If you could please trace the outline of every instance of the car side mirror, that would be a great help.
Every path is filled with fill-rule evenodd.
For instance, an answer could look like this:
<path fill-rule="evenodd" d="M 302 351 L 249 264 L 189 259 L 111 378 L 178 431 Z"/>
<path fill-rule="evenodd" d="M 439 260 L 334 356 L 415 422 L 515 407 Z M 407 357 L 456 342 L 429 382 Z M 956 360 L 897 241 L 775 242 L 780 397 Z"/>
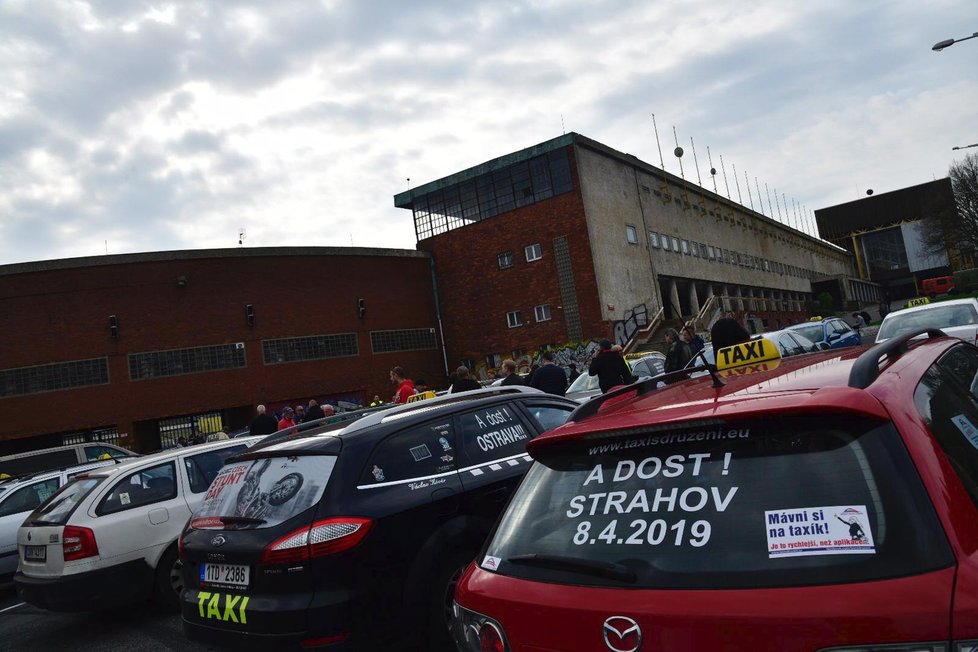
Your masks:
<path fill-rule="evenodd" d="M 830 334 L 829 333 L 828 340 L 830 342 L 835 341 L 839 339 L 841 336 L 838 332 L 834 332 Z"/>

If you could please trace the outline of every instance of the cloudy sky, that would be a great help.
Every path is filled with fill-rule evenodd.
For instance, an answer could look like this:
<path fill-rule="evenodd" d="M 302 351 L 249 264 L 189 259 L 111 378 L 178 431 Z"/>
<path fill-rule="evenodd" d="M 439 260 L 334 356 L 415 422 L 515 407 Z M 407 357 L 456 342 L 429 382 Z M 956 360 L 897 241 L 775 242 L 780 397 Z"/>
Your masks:
<path fill-rule="evenodd" d="M 179 249 L 238 247 L 238 229 L 246 229 L 245 246 L 365 246 L 414 248 L 412 215 L 392 205 L 397 192 L 480 163 L 572 130 L 658 165 L 651 115 L 655 114 L 668 170 L 679 173 L 671 152 L 673 125 L 686 152 L 692 136 L 704 176 L 707 151 L 744 174 L 813 209 L 940 178 L 961 154 L 950 147 L 978 142 L 978 38 L 935 54 L 933 43 L 978 32 L 978 4 L 973 0 L 852 0 L 718 2 L 714 0 L 466 0 L 321 0 L 142 2 L 138 0 L 0 0 L 0 264 L 81 256 Z M 683 158 L 687 178 L 696 178 L 689 155 Z"/>

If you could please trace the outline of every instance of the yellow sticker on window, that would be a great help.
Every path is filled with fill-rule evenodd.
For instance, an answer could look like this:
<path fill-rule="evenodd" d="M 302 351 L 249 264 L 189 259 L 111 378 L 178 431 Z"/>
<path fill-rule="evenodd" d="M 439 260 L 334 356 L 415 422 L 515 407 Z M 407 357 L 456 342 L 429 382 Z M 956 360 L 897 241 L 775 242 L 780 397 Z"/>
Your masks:
<path fill-rule="evenodd" d="M 758 365 L 780 360 L 781 356 L 776 345 L 772 342 L 764 338 L 760 338 L 721 349 L 716 352 L 717 370 L 723 370 L 737 368 L 752 365 Z"/>

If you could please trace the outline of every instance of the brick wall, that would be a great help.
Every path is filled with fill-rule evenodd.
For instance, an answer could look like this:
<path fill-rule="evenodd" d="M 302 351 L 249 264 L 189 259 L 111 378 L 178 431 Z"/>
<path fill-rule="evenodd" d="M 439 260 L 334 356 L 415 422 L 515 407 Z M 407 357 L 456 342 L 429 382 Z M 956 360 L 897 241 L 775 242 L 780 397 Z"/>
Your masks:
<path fill-rule="evenodd" d="M 154 255 L 110 257 L 78 266 L 13 265 L 0 268 L 0 334 L 0 370 L 108 355 L 110 385 L 0 399 L 4 417 L 0 422 L 0 440 L 115 425 L 121 433 L 132 433 L 135 422 L 213 410 L 228 410 L 243 406 L 354 394 L 389 398 L 394 393 L 387 374 L 392 365 L 403 365 L 411 375 L 434 382 L 445 379 L 440 343 L 434 350 L 373 354 L 369 331 L 436 327 L 429 258 L 419 252 L 391 250 L 344 250 L 305 254 L 272 249 L 269 255 L 248 249 L 214 252 L 180 252 L 168 260 L 153 260 Z M 127 354 L 235 342 L 244 342 L 248 367 L 130 382 Z M 264 366 L 261 339 L 356 332 L 360 354 L 354 357 Z M 117 315 L 119 338 L 110 338 L 108 316 Z M 254 305 L 255 327 L 246 325 L 245 304 Z M 366 300 L 366 317 L 358 318 L 357 299 Z M 186 279 L 186 287 L 178 287 L 178 276 Z"/>
<path fill-rule="evenodd" d="M 610 325 L 601 321 L 593 264 L 584 210 L 573 154 L 570 149 L 575 190 L 419 242 L 418 248 L 431 253 L 435 261 L 438 294 L 447 344 L 449 368 L 454 369 L 463 359 L 472 358 L 478 363 L 487 354 L 499 354 L 506 359 L 514 349 L 536 350 L 541 344 L 562 344 L 569 340 L 562 311 L 553 244 L 553 237 L 567 236 L 584 338 L 610 336 Z M 550 303 L 552 320 L 538 323 L 534 320 L 534 306 Z M 523 248 L 540 242 L 543 259 L 527 263 Z M 513 310 L 522 311 L 524 325 L 514 328 L 508 328 L 506 313 Z M 513 253 L 513 267 L 499 269 L 497 255 L 505 250 Z"/>

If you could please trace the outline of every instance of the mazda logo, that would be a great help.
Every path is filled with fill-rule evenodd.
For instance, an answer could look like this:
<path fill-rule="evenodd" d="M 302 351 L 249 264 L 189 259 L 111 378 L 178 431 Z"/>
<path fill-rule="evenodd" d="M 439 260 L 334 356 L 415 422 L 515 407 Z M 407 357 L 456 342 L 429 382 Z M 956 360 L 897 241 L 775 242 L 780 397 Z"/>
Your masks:
<path fill-rule="evenodd" d="M 222 535 L 217 535 L 211 539 L 211 545 L 217 547 L 221 546 L 226 543 L 226 538 Z"/>
<path fill-rule="evenodd" d="M 641 648 L 642 642 L 641 630 L 637 622 L 628 617 L 620 616 L 613 616 L 606 619 L 603 626 L 603 637 L 607 648 L 613 652 L 636 652 Z"/>

